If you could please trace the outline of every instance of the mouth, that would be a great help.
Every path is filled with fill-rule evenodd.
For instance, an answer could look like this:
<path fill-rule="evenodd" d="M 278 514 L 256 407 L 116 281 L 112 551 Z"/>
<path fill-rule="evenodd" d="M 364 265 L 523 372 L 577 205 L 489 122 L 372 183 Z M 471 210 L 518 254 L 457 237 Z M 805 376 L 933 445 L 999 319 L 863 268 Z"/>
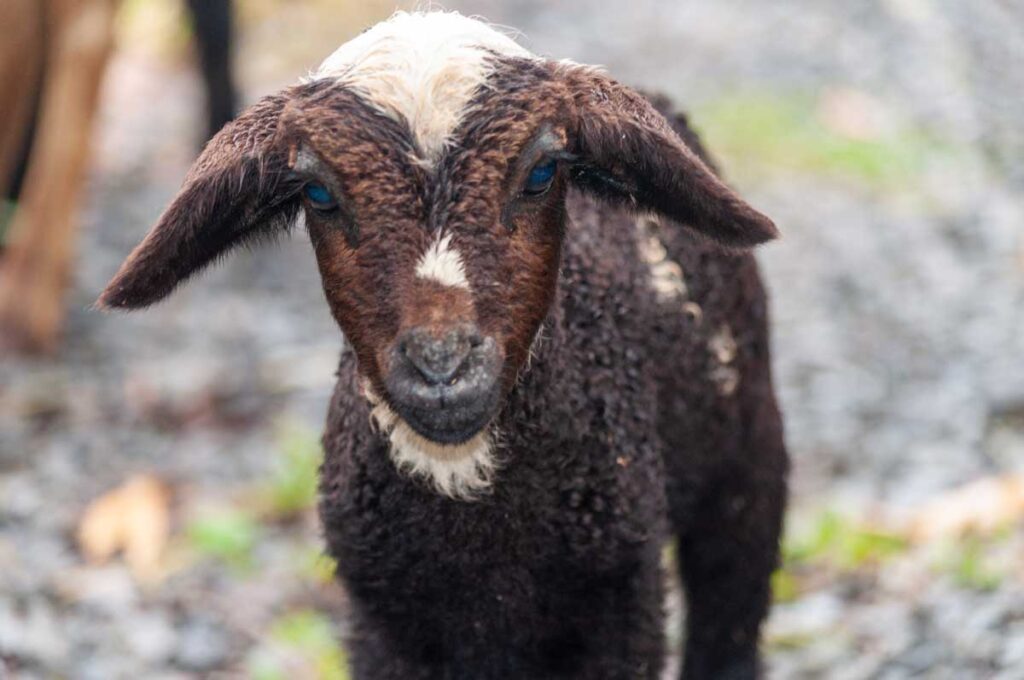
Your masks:
<path fill-rule="evenodd" d="M 499 378 L 502 364 L 500 352 L 493 338 L 485 338 L 473 343 L 466 342 L 461 353 L 451 350 L 458 347 L 457 343 L 420 342 L 417 353 L 408 348 L 416 339 L 408 340 L 394 348 L 390 369 L 384 378 L 385 400 L 390 408 L 419 436 L 438 445 L 453 446 L 463 444 L 482 432 L 496 414 L 501 391 Z"/>
<path fill-rule="evenodd" d="M 477 391 L 470 394 L 458 385 L 442 385 L 426 386 L 398 399 L 392 393 L 390 401 L 397 414 L 417 433 L 428 440 L 439 444 L 454 445 L 465 443 L 481 432 L 491 420 L 497 401 L 496 389 L 483 394 Z"/>

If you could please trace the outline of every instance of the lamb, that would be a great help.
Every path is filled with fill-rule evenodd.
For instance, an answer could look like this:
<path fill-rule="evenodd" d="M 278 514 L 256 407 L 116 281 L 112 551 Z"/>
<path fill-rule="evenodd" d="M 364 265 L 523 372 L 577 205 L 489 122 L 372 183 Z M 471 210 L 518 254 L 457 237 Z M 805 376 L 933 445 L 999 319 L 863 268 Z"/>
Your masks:
<path fill-rule="evenodd" d="M 662 548 L 674 537 L 688 606 L 684 679 L 759 677 L 758 630 L 767 613 L 786 493 L 787 460 L 770 372 L 766 300 L 750 247 L 777 236 L 775 226 L 722 183 L 686 120 L 660 98 L 645 98 L 593 67 L 536 57 L 487 24 L 452 13 L 399 13 L 344 45 L 304 82 L 255 103 L 212 141 L 187 176 L 181 192 L 100 296 L 100 307 L 139 308 L 155 302 L 230 248 L 304 223 L 313 245 L 328 304 L 352 350 L 342 355 L 325 431 L 319 509 L 328 548 L 352 601 L 351 665 L 356 678 L 657 678 L 664 667 Z"/>

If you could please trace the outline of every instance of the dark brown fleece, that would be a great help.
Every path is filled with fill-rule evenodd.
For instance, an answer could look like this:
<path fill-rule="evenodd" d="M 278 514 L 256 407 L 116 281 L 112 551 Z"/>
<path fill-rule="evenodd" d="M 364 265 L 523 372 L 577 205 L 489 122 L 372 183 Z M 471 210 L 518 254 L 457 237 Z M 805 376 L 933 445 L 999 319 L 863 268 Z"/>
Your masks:
<path fill-rule="evenodd" d="M 758 673 L 757 639 L 767 607 L 785 495 L 786 457 L 769 368 L 766 304 L 752 256 L 727 250 L 770 239 L 775 227 L 718 179 L 683 117 L 668 120 L 642 97 L 592 70 L 534 61 L 498 59 L 436 168 L 424 168 L 409 130 L 334 82 L 314 82 L 264 100 L 211 142 L 174 203 L 103 294 L 102 304 L 131 307 L 152 303 L 231 245 L 272 230 L 298 213 L 302 184 L 313 180 L 328 187 L 340 206 L 326 213 L 305 209 L 328 304 L 354 350 L 342 358 L 324 440 L 320 510 L 328 547 L 353 600 L 354 631 L 349 644 L 356 678 L 658 678 L 663 659 L 661 549 L 670 536 L 677 536 L 690 608 L 685 678 L 750 678 Z M 388 350 L 402 331 L 426 321 L 443 325 L 473 320 L 501 346 L 505 396 L 494 415 L 500 466 L 490 493 L 471 503 L 447 498 L 395 470 L 384 437 L 373 429 L 359 383 L 366 378 L 383 397 Z M 681 271 L 686 291 L 661 299 L 651 287 L 651 269 L 639 249 L 636 209 L 662 215 L 649 225 Z M 469 291 L 451 290 L 414 276 L 418 257 L 443 233 L 465 261 Z M 560 163 L 552 188 L 538 197 L 523 194 L 530 169 L 549 157 Z"/>

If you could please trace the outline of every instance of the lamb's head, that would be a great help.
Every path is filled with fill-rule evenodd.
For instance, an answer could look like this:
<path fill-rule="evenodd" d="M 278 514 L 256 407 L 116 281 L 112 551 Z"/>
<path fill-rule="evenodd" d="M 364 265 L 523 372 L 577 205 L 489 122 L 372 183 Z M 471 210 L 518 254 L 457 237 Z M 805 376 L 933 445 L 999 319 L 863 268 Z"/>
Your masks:
<path fill-rule="evenodd" d="M 429 476 L 444 491 L 456 496 L 484 485 L 490 464 L 488 428 L 526 362 L 530 348 L 556 292 L 562 240 L 566 232 L 565 194 L 570 185 L 670 217 L 730 247 L 750 246 L 775 236 L 774 226 L 721 183 L 642 97 L 592 68 L 535 57 L 486 24 L 451 13 L 398 14 L 343 46 L 303 83 L 257 103 L 213 139 L 190 172 L 179 195 L 103 292 L 102 306 L 137 308 L 162 299 L 179 283 L 232 246 L 304 220 L 315 250 L 329 306 L 356 354 L 366 394 L 400 464 Z"/>

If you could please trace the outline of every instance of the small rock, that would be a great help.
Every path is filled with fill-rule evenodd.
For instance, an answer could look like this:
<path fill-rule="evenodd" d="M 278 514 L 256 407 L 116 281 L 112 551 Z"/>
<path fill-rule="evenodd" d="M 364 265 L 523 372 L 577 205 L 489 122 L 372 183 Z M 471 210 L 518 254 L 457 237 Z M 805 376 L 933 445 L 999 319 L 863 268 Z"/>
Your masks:
<path fill-rule="evenodd" d="M 68 602 L 85 605 L 107 613 L 120 614 L 133 607 L 137 599 L 137 589 L 128 571 L 121 564 L 95 568 L 85 568 L 81 567 L 70 569 L 59 574 L 55 580 L 54 587 L 58 594 Z"/>
<path fill-rule="evenodd" d="M 162 612 L 156 611 L 144 613 L 124 619 L 123 634 L 128 646 L 137 657 L 146 662 L 152 664 L 161 663 L 171 658 L 174 653 L 177 643 L 177 634 L 171 623 L 168 615 Z"/>
<path fill-rule="evenodd" d="M 29 473 L 13 473 L 0 476 L 0 519 L 20 521 L 30 519 L 40 511 L 43 505 L 43 499 L 33 484 L 34 480 Z"/>
<path fill-rule="evenodd" d="M 62 665 L 68 655 L 68 644 L 60 628 L 57 617 L 48 603 L 43 598 L 33 598 L 26 603 L 24 607 L 16 608 L 9 603 L 0 602 L 0 648 L 5 656 L 36 662 L 48 667 L 56 667 Z"/>
<path fill-rule="evenodd" d="M 228 636 L 222 627 L 206 619 L 197 617 L 186 622 L 180 630 L 175 660 L 178 665 L 189 671 L 207 671 L 221 666 L 228 657 L 229 649 Z"/>
<path fill-rule="evenodd" d="M 947 657 L 947 651 L 942 643 L 938 641 L 924 641 L 911 647 L 898 657 L 897 661 L 900 667 L 907 675 L 914 676 L 926 673 L 931 669 L 940 667 Z"/>
<path fill-rule="evenodd" d="M 131 659 L 124 659 L 122 655 L 108 653 L 94 653 L 75 660 L 74 673 L 71 677 L 75 680 L 107 680 L 111 678 L 139 677 L 138 668 L 133 664 Z"/>
<path fill-rule="evenodd" d="M 841 599 L 832 593 L 819 592 L 793 602 L 775 605 L 768 623 L 768 637 L 785 639 L 824 636 L 842 620 L 844 605 Z"/>
<path fill-rule="evenodd" d="M 1003 635 L 1001 652 L 999 659 L 1001 665 L 1008 670 L 1024 668 L 1024 624 L 1017 623 L 1008 629 Z"/>

